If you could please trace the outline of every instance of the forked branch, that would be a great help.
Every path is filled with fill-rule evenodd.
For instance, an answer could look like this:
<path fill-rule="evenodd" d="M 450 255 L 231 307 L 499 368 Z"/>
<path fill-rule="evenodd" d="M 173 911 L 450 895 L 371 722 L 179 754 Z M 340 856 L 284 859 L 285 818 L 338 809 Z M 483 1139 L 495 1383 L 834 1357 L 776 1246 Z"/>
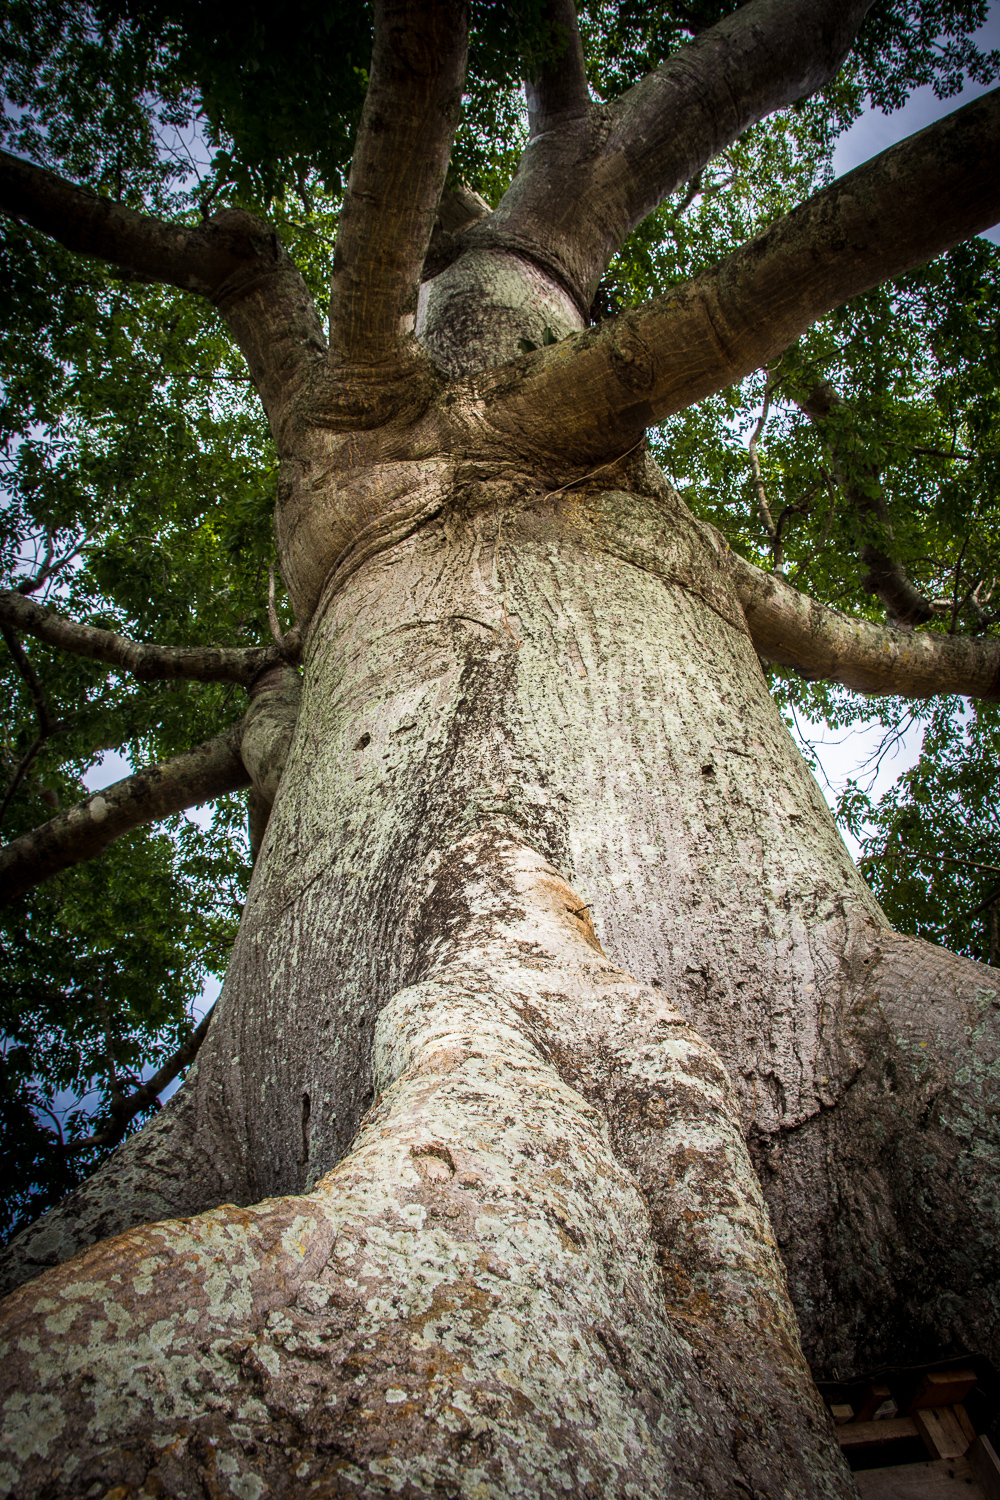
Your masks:
<path fill-rule="evenodd" d="M 559 119 L 553 110 L 546 111 L 546 139 L 530 142 L 513 184 L 487 225 L 468 237 L 503 241 L 556 266 L 582 309 L 588 309 L 606 269 L 628 235 L 663 199 L 694 177 L 750 126 L 775 110 L 815 91 L 834 75 L 844 59 L 872 0 L 751 0 L 679 50 L 606 109 L 594 111 L 588 128 L 581 130 L 578 106 Z"/>
<path fill-rule="evenodd" d="M 547 349 L 525 356 L 519 381 L 509 365 L 473 378 L 471 388 L 488 406 L 493 424 L 516 442 L 528 434 L 554 456 L 585 463 L 636 440 L 644 430 L 769 363 L 823 314 L 855 295 L 927 260 L 1000 220 L 1000 90 L 994 90 L 838 180 L 686 286 Z"/>
<path fill-rule="evenodd" d="M 262 648 L 170 647 L 142 643 L 106 630 L 73 622 L 55 611 L 43 607 L 16 591 L 2 591 L 0 595 L 0 626 L 25 632 L 57 648 L 120 668 L 142 681 L 162 679 L 184 679 L 202 681 L 232 681 L 248 686 L 266 669 L 281 662 L 282 654 L 276 647 Z"/>
<path fill-rule="evenodd" d="M 370 80 L 338 227 L 331 295 L 330 358 L 341 365 L 377 365 L 393 361 L 406 334 L 412 330 L 421 271 L 430 241 L 458 123 L 466 64 L 468 17 L 464 0 L 376 0 L 374 44 Z"/>
<path fill-rule="evenodd" d="M 799 592 L 777 575 L 764 572 L 736 554 L 729 553 L 736 585 L 754 645 L 761 657 L 794 669 L 809 680 L 833 680 L 862 693 L 925 697 L 950 693 L 1000 701 L 1000 641 L 991 638 L 944 635 L 880 625 L 849 617 Z"/>
<path fill-rule="evenodd" d="M 246 360 L 274 427 L 285 405 L 300 387 L 317 355 L 325 351 L 325 340 L 314 305 L 303 280 L 275 233 L 247 212 L 229 208 L 197 227 L 172 223 L 133 210 L 5 152 L 0 152 L 0 212 L 33 226 L 77 254 L 103 260 L 137 280 L 171 285 L 203 295 L 219 308 Z"/>

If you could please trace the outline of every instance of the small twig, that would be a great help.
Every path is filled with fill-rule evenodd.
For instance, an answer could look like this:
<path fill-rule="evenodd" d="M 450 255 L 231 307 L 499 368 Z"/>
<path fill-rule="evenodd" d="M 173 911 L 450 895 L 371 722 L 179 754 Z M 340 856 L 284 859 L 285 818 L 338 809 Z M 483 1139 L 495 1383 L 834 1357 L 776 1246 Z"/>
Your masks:
<path fill-rule="evenodd" d="M 103 992 L 98 992 L 96 999 L 96 1005 L 103 1032 L 105 1049 L 105 1056 L 112 1100 L 116 1101 L 122 1097 L 118 1082 L 114 1051 L 112 1034 Z"/>
<path fill-rule="evenodd" d="M 866 856 L 858 861 L 858 866 L 894 858 L 903 858 L 921 861 L 931 861 L 936 860 L 943 863 L 950 863 L 960 867 L 984 871 L 1000 875 L 1000 867 L 936 854 L 925 854 L 905 849 L 885 850 L 878 854 Z"/>
<path fill-rule="evenodd" d="M 65 1141 L 62 1123 L 57 1115 L 49 1106 L 39 1103 L 37 1106 L 41 1111 L 49 1116 L 53 1121 L 59 1136 L 59 1143 L 61 1148 L 65 1149 Z"/>
<path fill-rule="evenodd" d="M 818 542 L 797 565 L 789 581 L 795 585 L 807 563 L 816 558 L 824 549 L 828 541 L 835 513 L 838 492 L 831 475 L 825 467 L 821 465 L 820 472 L 830 498 L 830 505 L 822 534 Z"/>
<path fill-rule="evenodd" d="M 912 447 L 908 450 L 913 454 L 948 459 L 958 459 L 969 461 L 974 458 L 975 454 L 957 450 L 951 452 L 935 448 L 925 447 Z"/>
<path fill-rule="evenodd" d="M 780 530 L 775 525 L 768 503 L 757 448 L 758 443 L 768 416 L 775 380 L 767 371 L 762 412 L 748 443 L 748 452 L 758 513 L 772 549 L 773 568 L 778 574 L 782 571 Z"/>
<path fill-rule="evenodd" d="M 957 627 L 958 616 L 965 601 L 959 602 L 959 581 L 963 559 L 969 543 L 969 536 L 967 535 L 963 542 L 959 555 L 956 561 L 953 576 L 952 600 L 950 606 L 951 619 L 949 627 L 949 634 L 955 634 Z"/>
<path fill-rule="evenodd" d="M 273 639 L 280 649 L 284 644 L 284 635 L 279 622 L 276 610 L 275 570 L 272 563 L 268 571 L 268 619 Z"/>
<path fill-rule="evenodd" d="M 275 571 L 273 563 L 269 567 L 268 592 L 268 617 L 270 629 L 274 640 L 283 657 L 290 662 L 296 662 L 300 656 L 301 640 L 299 629 L 293 626 L 287 633 L 282 631 L 276 608 Z"/>
<path fill-rule="evenodd" d="M 17 591 L 25 595 L 32 593 L 42 586 L 49 575 L 54 554 L 54 543 L 51 536 L 46 536 L 46 549 L 39 572 L 33 576 L 24 580 L 17 585 Z"/>
<path fill-rule="evenodd" d="M 557 489 L 548 492 L 541 497 L 541 503 L 585 482 L 599 473 L 621 462 L 642 445 L 646 441 L 645 434 L 629 449 L 619 456 L 601 465 L 585 474 L 578 479 L 570 482 Z"/>
<path fill-rule="evenodd" d="M 32 744 L 15 768 L 0 806 L 0 823 L 1 825 L 13 798 L 23 781 L 28 771 L 47 741 L 47 737 L 39 736 Z"/>
<path fill-rule="evenodd" d="M 19 672 L 29 689 L 39 726 L 39 733 L 15 768 L 0 806 L 0 825 L 2 823 L 10 804 L 31 766 L 51 736 L 67 728 L 66 722 L 54 720 L 49 710 L 40 681 L 17 636 L 7 626 L 0 626 L 0 630 Z"/>
<path fill-rule="evenodd" d="M 971 917 L 977 915 L 982 911 L 987 908 L 993 907 L 1000 898 L 1000 887 L 993 890 L 990 894 L 975 907 L 966 912 L 966 917 Z"/>

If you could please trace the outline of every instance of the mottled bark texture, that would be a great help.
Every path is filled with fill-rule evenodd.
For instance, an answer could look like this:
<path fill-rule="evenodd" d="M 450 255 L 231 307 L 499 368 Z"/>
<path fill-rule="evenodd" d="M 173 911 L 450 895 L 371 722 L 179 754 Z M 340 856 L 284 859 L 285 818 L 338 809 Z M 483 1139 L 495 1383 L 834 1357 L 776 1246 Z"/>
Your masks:
<path fill-rule="evenodd" d="M 569 42 L 532 84 L 533 138 L 516 184 L 496 213 L 439 218 L 438 256 L 407 336 L 415 273 L 433 230 L 463 36 L 459 10 L 379 0 L 376 57 L 337 263 L 329 359 L 284 313 L 281 250 L 265 287 L 255 358 L 282 460 L 275 525 L 281 564 L 304 642 L 298 711 L 254 700 L 242 747 L 254 784 L 256 862 L 239 936 L 213 1023 L 181 1092 L 86 1184 L 3 1252 L 4 1303 L 0 1479 L 19 1497 L 162 1494 L 415 1496 L 846 1497 L 854 1493 L 799 1345 L 824 1373 L 966 1344 L 997 1353 L 996 1068 L 1000 976 L 893 933 L 857 872 L 768 692 L 757 653 L 904 692 L 996 686 L 995 662 L 953 659 L 926 634 L 878 666 L 898 632 L 849 640 L 841 619 L 737 561 L 715 530 L 695 522 L 647 456 L 642 433 L 655 416 L 717 388 L 779 348 L 833 301 L 957 240 L 992 211 L 997 100 L 988 97 L 832 188 L 670 299 L 583 333 L 587 286 L 644 207 L 759 114 L 830 76 L 864 10 L 803 0 L 752 0 L 606 112 L 608 152 L 583 149 L 600 111 L 587 99 L 570 11 L 555 0 Z M 14 167 L 10 178 L 40 224 L 87 253 L 155 258 L 144 228 Z M 390 204 L 378 192 L 385 99 L 414 100 L 418 146 Z M 212 225 L 176 234 L 197 267 L 232 241 Z M 594 229 L 584 193 L 607 179 L 611 214 Z M 573 337 L 521 360 L 512 356 L 546 327 Z M 48 205 L 57 194 L 85 224 L 64 235 Z M 549 229 L 523 216 L 548 179 Z M 578 263 L 569 261 L 569 182 L 576 181 Z M 297 689 L 277 666 L 261 686 Z"/>
<path fill-rule="evenodd" d="M 586 489 L 546 505 L 453 512 L 359 568 L 316 616 L 307 644 L 302 710 L 216 1020 L 179 1101 L 103 1169 L 105 1229 L 163 1214 L 135 1192 L 139 1177 L 201 1217 L 129 1233 L 40 1278 L 8 1305 L 11 1457 L 23 1495 L 156 1480 L 175 1493 L 208 1474 L 295 1494 L 320 1481 L 333 1493 L 640 1494 L 852 1494 L 811 1395 L 743 1135 L 762 1163 L 809 1353 L 844 1370 L 928 1339 L 988 1347 L 996 1311 L 996 1215 L 984 1169 L 992 1121 L 982 1090 L 992 1059 L 999 986 L 990 971 L 937 954 L 926 975 L 955 974 L 949 990 L 922 995 L 911 976 L 933 950 L 890 933 L 856 871 L 769 697 L 740 609 L 727 554 L 637 455 L 627 490 Z M 46 1220 L 11 1255 L 46 1250 Z"/>
<path fill-rule="evenodd" d="M 448 936 L 425 961 L 423 979 L 397 992 L 383 1009 L 375 1039 L 375 1103 L 350 1155 L 309 1194 L 146 1229 L 96 1248 L 10 1301 L 3 1373 L 17 1393 L 7 1406 L 8 1441 L 25 1459 L 17 1480 L 28 1494 L 53 1481 L 46 1448 L 62 1450 L 60 1484 L 82 1494 L 96 1481 L 180 1495 L 211 1478 L 230 1494 L 299 1493 L 617 1494 L 849 1496 L 853 1489 L 803 1360 L 763 1202 L 746 1162 L 739 1115 L 720 1062 L 670 1003 L 605 960 L 574 892 L 542 857 L 508 837 L 501 819 L 452 845 L 426 891 Z M 52 1379 L 79 1392 L 54 1408 Z"/>

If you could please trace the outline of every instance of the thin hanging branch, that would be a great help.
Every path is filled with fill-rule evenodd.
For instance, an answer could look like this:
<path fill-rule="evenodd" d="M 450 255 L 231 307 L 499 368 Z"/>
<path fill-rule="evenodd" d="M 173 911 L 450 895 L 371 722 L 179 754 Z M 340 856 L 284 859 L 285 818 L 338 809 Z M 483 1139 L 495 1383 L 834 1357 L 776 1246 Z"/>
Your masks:
<path fill-rule="evenodd" d="M 846 468 L 837 430 L 846 410 L 844 401 L 828 382 L 822 382 L 797 403 L 820 433 L 830 455 L 833 471 L 842 492 L 853 508 L 863 530 L 875 524 L 882 536 L 890 540 L 892 535 L 888 509 L 882 489 L 873 470 L 866 472 L 867 484 L 863 486 L 853 481 Z M 937 612 L 934 606 L 913 583 L 902 564 L 888 553 L 884 547 L 867 538 L 862 541 L 860 557 L 867 572 L 863 581 L 866 589 L 880 598 L 892 623 L 904 627 L 911 627 L 928 622 Z"/>
<path fill-rule="evenodd" d="M 780 533 L 774 522 L 769 506 L 758 454 L 758 443 L 768 417 L 775 382 L 773 376 L 767 371 L 762 410 L 758 421 L 749 439 L 748 448 L 755 497 L 759 516 L 772 550 L 773 571 L 782 573 L 781 542 Z"/>
<path fill-rule="evenodd" d="M 153 1076 L 127 1097 L 120 1094 L 114 1095 L 107 1125 L 89 1137 L 69 1143 L 64 1149 L 68 1155 L 97 1147 L 114 1147 L 123 1139 L 132 1120 L 157 1102 L 158 1097 L 180 1072 L 193 1062 L 207 1034 L 215 1008 L 214 1003 L 194 1031 Z"/>
<path fill-rule="evenodd" d="M 64 722 L 54 719 L 50 712 L 39 678 L 17 637 L 6 625 L 1 625 L 0 631 L 19 672 L 29 689 L 38 722 L 38 734 L 15 767 L 0 805 L 0 825 L 6 815 L 12 801 L 34 761 L 52 736 L 66 728 Z"/>

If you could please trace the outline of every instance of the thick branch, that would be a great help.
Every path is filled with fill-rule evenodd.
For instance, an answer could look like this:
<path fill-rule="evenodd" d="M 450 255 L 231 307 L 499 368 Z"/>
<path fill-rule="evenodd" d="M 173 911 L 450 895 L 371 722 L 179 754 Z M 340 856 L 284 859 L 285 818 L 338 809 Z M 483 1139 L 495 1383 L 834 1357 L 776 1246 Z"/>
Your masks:
<path fill-rule="evenodd" d="M 0 850 L 0 905 L 14 900 L 32 886 L 74 864 L 96 857 L 117 837 L 145 823 L 155 821 L 249 785 L 250 778 L 239 755 L 241 723 L 224 733 L 163 763 L 141 771 L 87 798 L 33 831 L 18 838 Z"/>
<path fill-rule="evenodd" d="M 488 224 L 468 235 L 468 244 L 502 242 L 548 264 L 553 262 L 585 311 L 608 265 L 633 228 L 662 200 L 690 179 L 752 124 L 779 108 L 818 89 L 837 72 L 872 0 L 753 0 L 682 48 L 608 108 L 596 106 L 584 126 L 574 113 L 528 146 L 513 184 Z"/>
<path fill-rule="evenodd" d="M 18 629 L 58 648 L 121 668 L 142 681 L 162 679 L 185 679 L 203 681 L 233 681 L 247 686 L 266 669 L 282 661 L 278 648 L 168 647 L 141 643 L 107 630 L 75 623 L 14 591 L 0 592 L 0 626 Z"/>
<path fill-rule="evenodd" d="M 831 185 L 686 286 L 519 362 L 499 369 L 474 378 L 472 386 L 486 400 L 493 423 L 516 440 L 524 434 L 566 459 L 586 461 L 628 448 L 649 427 L 769 363 L 824 313 L 864 290 L 924 262 L 1000 219 L 1000 90 L 995 90 L 891 149 Z M 548 439 L 541 433 L 539 414 L 543 414 Z"/>
<path fill-rule="evenodd" d="M 552 33 L 553 55 L 546 60 L 535 77 L 525 82 L 530 139 L 575 121 L 586 121 L 591 103 L 586 74 L 584 55 L 577 17 L 575 0 L 548 0 L 546 10 Z"/>
<path fill-rule="evenodd" d="M 888 509 L 881 489 L 872 470 L 867 471 L 869 486 L 865 488 L 853 481 L 845 467 L 837 433 L 837 424 L 829 419 L 838 408 L 843 413 L 844 403 L 829 383 L 823 382 L 798 404 L 824 438 L 830 451 L 835 476 L 845 496 L 854 508 L 863 528 L 875 524 L 883 533 L 891 537 Z M 910 627 L 925 623 L 934 617 L 934 608 L 912 582 L 901 564 L 873 542 L 864 539 L 860 551 L 861 561 L 868 571 L 864 581 L 866 589 L 881 599 L 893 624 Z"/>
<path fill-rule="evenodd" d="M 862 693 L 928 697 L 949 692 L 995 701 L 1000 700 L 1000 640 L 986 638 L 943 635 L 879 625 L 851 618 L 804 595 L 777 576 L 759 569 L 731 552 L 736 585 L 756 650 L 765 659 L 794 669 L 810 680 L 833 680 Z"/>
<path fill-rule="evenodd" d="M 194 1060 L 205 1038 L 215 1008 L 214 1003 L 194 1031 L 153 1076 L 126 1098 L 119 1098 L 113 1103 L 108 1124 L 88 1138 L 73 1142 L 67 1149 L 72 1153 L 95 1147 L 113 1147 L 123 1139 L 128 1126 L 135 1116 L 153 1105 L 162 1091 Z"/>
<path fill-rule="evenodd" d="M 377 0 L 371 75 L 338 228 L 331 299 L 331 358 L 340 363 L 370 365 L 394 360 L 404 335 L 413 329 L 421 271 L 429 245 L 459 117 L 467 48 L 467 6 L 460 0 Z"/>
<path fill-rule="evenodd" d="M 0 212 L 34 226 L 77 254 L 105 261 L 140 280 L 164 283 L 201 294 L 217 306 L 245 357 L 274 427 L 288 399 L 298 390 L 316 356 L 326 350 L 321 325 L 304 281 L 273 231 L 243 210 L 224 210 L 197 227 L 169 223 L 137 212 L 5 152 L 0 152 Z"/>
<path fill-rule="evenodd" d="M 16 839 L 0 851 L 0 906 L 14 899 L 32 886 L 70 866 L 98 856 L 112 840 L 139 826 L 252 784 L 258 804 L 258 836 L 262 835 L 285 765 L 299 709 L 301 683 L 297 672 L 285 662 L 259 674 L 250 687 L 251 704 L 243 718 L 225 733 L 191 750 L 127 778 L 77 804 L 39 828 Z"/>

